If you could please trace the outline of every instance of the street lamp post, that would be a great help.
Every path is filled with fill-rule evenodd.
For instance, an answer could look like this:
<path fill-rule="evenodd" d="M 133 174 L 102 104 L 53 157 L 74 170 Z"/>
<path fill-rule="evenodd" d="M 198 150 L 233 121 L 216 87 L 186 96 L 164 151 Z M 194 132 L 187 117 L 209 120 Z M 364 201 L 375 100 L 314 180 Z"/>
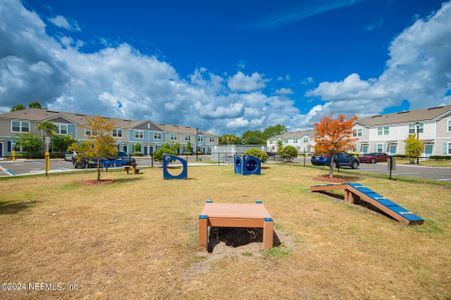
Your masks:
<path fill-rule="evenodd" d="M 415 123 L 416 127 L 416 132 L 417 140 L 419 140 L 419 129 L 420 125 L 419 127 L 420 123 L 418 122 Z M 417 166 L 419 163 L 419 156 L 417 156 Z"/>

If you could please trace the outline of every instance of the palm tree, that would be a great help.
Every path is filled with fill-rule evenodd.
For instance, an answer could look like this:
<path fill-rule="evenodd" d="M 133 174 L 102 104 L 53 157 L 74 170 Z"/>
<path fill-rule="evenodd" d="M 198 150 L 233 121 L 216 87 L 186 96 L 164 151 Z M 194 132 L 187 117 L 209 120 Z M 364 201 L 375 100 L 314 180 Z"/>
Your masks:
<path fill-rule="evenodd" d="M 42 131 L 43 131 L 45 140 L 45 152 L 48 152 L 49 150 L 49 145 L 48 138 L 52 136 L 57 133 L 57 129 L 56 125 L 51 122 L 47 121 L 44 121 L 40 123 L 37 128 Z"/>

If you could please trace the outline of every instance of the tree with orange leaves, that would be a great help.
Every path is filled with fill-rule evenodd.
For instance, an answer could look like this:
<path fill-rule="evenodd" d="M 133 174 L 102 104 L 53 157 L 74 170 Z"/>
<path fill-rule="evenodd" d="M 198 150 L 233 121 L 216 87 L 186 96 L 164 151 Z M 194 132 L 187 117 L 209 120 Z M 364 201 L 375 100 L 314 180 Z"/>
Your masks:
<path fill-rule="evenodd" d="M 352 137 L 352 132 L 354 123 L 357 119 L 356 115 L 347 120 L 345 115 L 340 114 L 336 120 L 331 116 L 326 116 L 318 123 L 314 123 L 315 137 L 315 152 L 318 154 L 328 153 L 331 157 L 329 173 L 329 177 L 333 177 L 333 171 L 334 155 L 338 152 L 345 151 L 351 148 L 356 140 L 356 139 Z"/>

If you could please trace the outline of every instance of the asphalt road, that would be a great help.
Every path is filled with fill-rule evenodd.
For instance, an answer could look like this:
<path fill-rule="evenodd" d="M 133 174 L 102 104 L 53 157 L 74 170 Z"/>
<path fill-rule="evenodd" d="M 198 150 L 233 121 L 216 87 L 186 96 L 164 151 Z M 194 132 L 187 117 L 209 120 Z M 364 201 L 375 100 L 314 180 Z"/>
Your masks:
<path fill-rule="evenodd" d="M 397 165 L 395 170 L 392 171 L 392 176 L 414 177 L 418 178 L 434 180 L 441 181 L 451 182 L 451 167 L 433 167 L 419 166 L 401 165 Z M 360 164 L 359 169 L 354 170 L 350 168 L 344 167 L 342 169 L 353 172 L 360 172 L 358 171 L 371 172 L 389 175 L 388 167 L 386 163 L 368 164 Z M 302 164 L 303 160 L 295 161 Z M 311 165 L 310 162 L 307 162 L 308 165 Z"/>
<path fill-rule="evenodd" d="M 392 175 L 399 176 L 406 176 L 443 181 L 451 182 L 451 167 L 434 167 L 402 165 L 397 165 L 396 168 L 392 173 Z M 359 170 L 367 172 L 372 172 L 385 174 L 389 174 L 387 164 L 382 164 L 378 163 L 376 164 L 361 164 Z"/>

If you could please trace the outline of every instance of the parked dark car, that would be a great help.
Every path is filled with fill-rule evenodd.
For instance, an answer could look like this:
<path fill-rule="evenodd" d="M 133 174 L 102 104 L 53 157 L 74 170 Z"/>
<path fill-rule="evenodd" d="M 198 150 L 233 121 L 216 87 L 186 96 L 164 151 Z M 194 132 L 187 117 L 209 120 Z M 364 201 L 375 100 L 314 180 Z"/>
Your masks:
<path fill-rule="evenodd" d="M 336 168 L 346 166 L 353 168 L 351 169 L 356 169 L 359 167 L 360 163 L 359 158 L 345 152 L 341 152 L 341 153 L 334 154 L 334 163 Z M 318 155 L 312 155 L 311 161 L 312 165 L 321 166 L 328 165 L 326 166 L 330 165 L 331 160 L 331 156 L 328 154 L 324 155 L 316 156 Z"/>
<path fill-rule="evenodd" d="M 370 163 L 374 164 L 378 162 L 387 162 L 388 157 L 390 157 L 387 154 L 383 153 L 369 153 L 367 154 L 366 154 L 359 156 L 359 159 L 361 163 Z"/>

